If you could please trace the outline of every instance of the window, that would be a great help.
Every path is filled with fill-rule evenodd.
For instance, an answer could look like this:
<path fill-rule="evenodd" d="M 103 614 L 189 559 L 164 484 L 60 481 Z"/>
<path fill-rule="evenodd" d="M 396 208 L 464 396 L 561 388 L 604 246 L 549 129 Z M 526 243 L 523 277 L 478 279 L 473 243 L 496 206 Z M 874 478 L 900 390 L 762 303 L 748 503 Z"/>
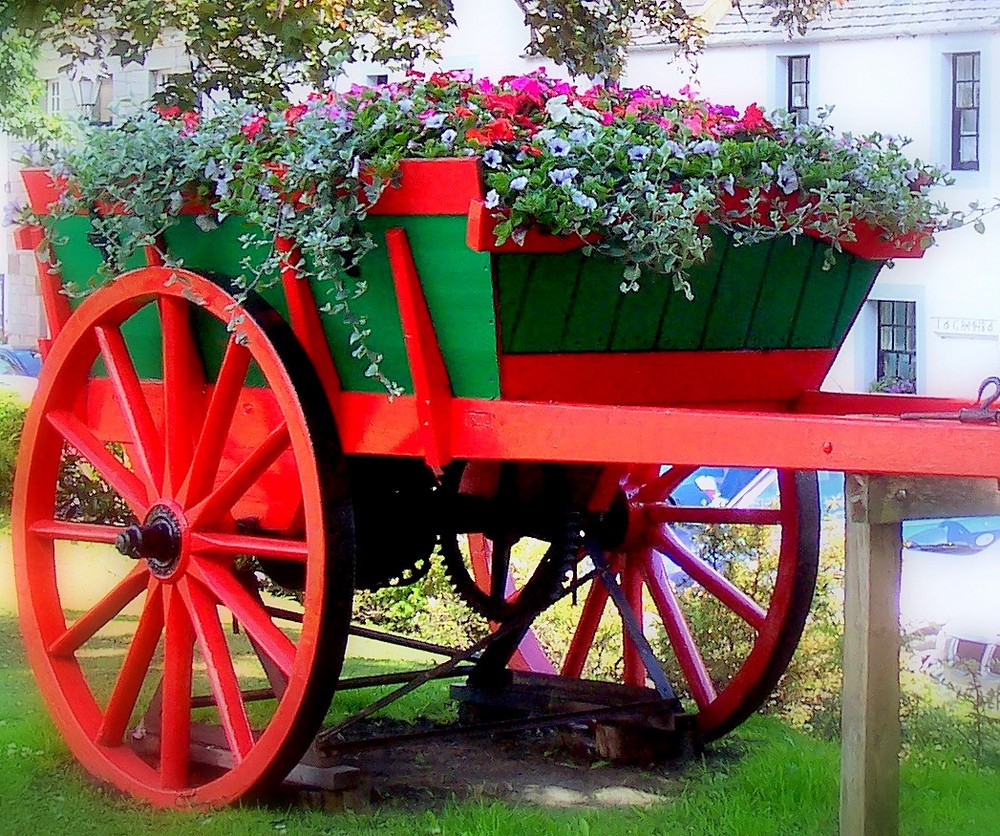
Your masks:
<path fill-rule="evenodd" d="M 787 84 L 786 109 L 789 113 L 794 115 L 796 123 L 809 122 L 809 83 L 810 58 L 807 54 L 787 57 Z"/>
<path fill-rule="evenodd" d="M 916 303 L 911 301 L 877 301 L 877 337 L 878 341 L 877 362 L 877 379 L 888 382 L 895 380 L 916 382 Z"/>
<path fill-rule="evenodd" d="M 952 55 L 952 170 L 979 170 L 980 68 L 980 53 L 957 53 Z"/>
<path fill-rule="evenodd" d="M 48 114 L 56 114 L 61 112 L 61 79 L 51 79 L 46 82 L 45 99 L 45 109 Z"/>
<path fill-rule="evenodd" d="M 386 85 L 388 82 L 388 74 L 371 74 L 367 76 L 367 84 L 370 86 L 377 86 Z"/>

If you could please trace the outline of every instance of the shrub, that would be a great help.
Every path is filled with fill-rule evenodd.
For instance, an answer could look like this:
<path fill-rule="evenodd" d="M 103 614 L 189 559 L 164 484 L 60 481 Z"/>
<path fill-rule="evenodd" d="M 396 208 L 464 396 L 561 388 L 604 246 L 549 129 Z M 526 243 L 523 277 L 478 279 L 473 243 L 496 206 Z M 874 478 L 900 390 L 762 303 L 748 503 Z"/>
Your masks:
<path fill-rule="evenodd" d="M 12 393 L 0 392 L 0 514 L 5 517 L 9 514 L 12 497 L 15 469 L 19 444 L 26 410 L 26 406 L 21 399 Z"/>

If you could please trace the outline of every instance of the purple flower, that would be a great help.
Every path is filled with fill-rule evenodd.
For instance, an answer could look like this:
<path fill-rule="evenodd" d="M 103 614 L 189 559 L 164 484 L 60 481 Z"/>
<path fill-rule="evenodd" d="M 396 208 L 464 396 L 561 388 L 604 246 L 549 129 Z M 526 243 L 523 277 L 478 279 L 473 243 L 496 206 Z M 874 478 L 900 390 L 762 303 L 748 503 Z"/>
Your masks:
<path fill-rule="evenodd" d="M 702 140 L 690 148 L 692 153 L 713 155 L 717 155 L 719 150 L 719 144 L 712 140 Z"/>
<path fill-rule="evenodd" d="M 629 160 L 636 161 L 640 161 L 646 159 L 651 152 L 651 148 L 646 145 L 636 145 L 629 148 L 628 153 Z"/>
<path fill-rule="evenodd" d="M 491 209 L 496 208 L 500 203 L 500 198 L 498 193 L 495 189 L 491 189 L 485 196 L 484 207 Z"/>
<path fill-rule="evenodd" d="M 572 142 L 585 145 L 593 141 L 594 137 L 592 133 L 583 127 L 578 127 L 569 133 L 569 138 Z"/>
<path fill-rule="evenodd" d="M 682 160 L 686 156 L 686 152 L 680 144 L 672 140 L 667 140 L 663 145 L 663 149 Z"/>
<path fill-rule="evenodd" d="M 762 161 L 760 167 L 762 173 L 769 177 L 773 177 L 775 173 L 774 169 L 765 161 Z"/>
<path fill-rule="evenodd" d="M 797 175 L 793 167 L 786 162 L 788 161 L 782 161 L 778 167 L 777 176 L 777 182 L 779 186 L 786 195 L 797 191 L 799 187 L 799 183 Z"/>
<path fill-rule="evenodd" d="M 4 207 L 2 219 L 0 222 L 0 226 L 5 227 L 12 226 L 21 213 L 23 208 L 19 203 L 12 201 L 8 201 Z"/>
<path fill-rule="evenodd" d="M 548 173 L 552 182 L 556 185 L 564 185 L 570 183 L 579 172 L 578 168 L 572 167 L 562 169 L 554 169 Z"/>
<path fill-rule="evenodd" d="M 410 112 L 413 107 L 413 103 L 411 99 L 407 98 L 404 98 L 399 100 L 398 104 L 399 108 L 404 114 Z"/>
<path fill-rule="evenodd" d="M 502 154 L 495 149 L 492 148 L 485 151 L 482 156 L 483 163 L 490 168 L 496 169 L 500 167 L 503 161 Z"/>
<path fill-rule="evenodd" d="M 426 119 L 424 123 L 426 128 L 431 129 L 439 129 L 444 123 L 446 118 L 445 114 L 436 114 Z"/>
<path fill-rule="evenodd" d="M 597 208 L 597 204 L 595 199 L 578 190 L 574 189 L 571 194 L 571 198 L 574 204 L 588 210 L 593 210 Z"/>
<path fill-rule="evenodd" d="M 564 157 L 568 155 L 572 147 L 571 143 L 560 137 L 554 137 L 548 144 L 548 149 L 551 154 L 558 157 Z"/>
<path fill-rule="evenodd" d="M 525 176 L 519 176 L 510 181 L 510 189 L 517 191 L 522 191 L 528 186 L 528 178 Z"/>
<path fill-rule="evenodd" d="M 449 128 L 442 133 L 441 138 L 442 143 L 450 147 L 454 142 L 457 137 L 457 132 L 453 129 Z"/>

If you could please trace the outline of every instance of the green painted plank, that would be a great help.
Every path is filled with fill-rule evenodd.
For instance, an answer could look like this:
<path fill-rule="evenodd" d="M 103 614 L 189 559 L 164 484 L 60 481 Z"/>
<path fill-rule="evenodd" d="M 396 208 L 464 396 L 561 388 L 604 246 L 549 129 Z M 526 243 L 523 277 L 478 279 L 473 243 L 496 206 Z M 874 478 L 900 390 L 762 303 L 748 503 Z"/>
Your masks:
<path fill-rule="evenodd" d="M 587 257 L 580 255 L 578 283 L 560 342 L 561 349 L 572 352 L 608 350 L 612 336 L 617 308 L 622 295 L 619 288 L 622 278 L 621 266 L 600 257 Z"/>
<path fill-rule="evenodd" d="M 685 301 L 682 294 L 674 290 L 671 277 L 644 271 L 640 279 L 640 288 L 637 292 L 619 293 L 619 303 L 617 307 L 615 325 L 610 348 L 617 351 L 651 351 L 655 349 L 662 313 L 669 297 L 678 296 L 681 302 Z M 617 281 L 621 282 L 621 272 L 619 268 Z"/>
<path fill-rule="evenodd" d="M 565 322 L 572 306 L 573 284 L 582 254 L 574 252 L 569 254 L 528 256 L 537 259 L 531 279 L 525 290 L 518 318 L 515 324 L 508 350 L 515 352 L 541 352 L 558 350 Z M 501 311 L 501 321 L 506 312 Z"/>
<path fill-rule="evenodd" d="M 717 238 L 713 235 L 713 245 L 704 264 L 691 269 L 689 278 L 694 298 L 690 300 L 682 293 L 673 293 L 669 295 L 655 346 L 660 350 L 692 350 L 700 347 L 720 272 L 724 269 L 731 246 L 721 238 Z"/>
<path fill-rule="evenodd" d="M 814 258 L 822 260 L 822 254 L 816 252 L 820 245 L 812 238 L 800 238 L 794 245 L 787 239 L 776 239 L 770 244 L 763 244 L 754 246 L 772 246 L 767 273 L 764 278 L 750 324 L 745 347 L 749 349 L 779 349 L 789 347 L 795 315 L 804 282 Z M 828 278 L 825 274 L 820 279 Z"/>
<path fill-rule="evenodd" d="M 493 262 L 495 266 L 497 307 L 501 312 L 499 328 L 501 345 L 508 346 L 512 344 L 513 337 L 526 289 L 536 265 L 535 259 L 509 254 L 498 254 Z"/>
<path fill-rule="evenodd" d="M 849 276 L 840 308 L 831 335 L 830 344 L 838 347 L 845 338 L 882 267 L 882 262 L 873 261 L 857 258 L 852 258 L 850 263 Z"/>
<path fill-rule="evenodd" d="M 753 316 L 769 266 L 773 248 L 768 244 L 730 248 L 714 292 L 701 345 L 701 349 L 713 351 L 741 349 L 745 347 Z"/>
<path fill-rule="evenodd" d="M 822 270 L 822 257 L 815 258 L 811 265 L 811 270 L 805 283 L 792 330 L 789 347 L 798 349 L 830 347 L 830 336 L 839 311 L 849 272 L 849 264 L 854 258 L 845 254 L 838 254 L 835 264 L 828 270 Z"/>

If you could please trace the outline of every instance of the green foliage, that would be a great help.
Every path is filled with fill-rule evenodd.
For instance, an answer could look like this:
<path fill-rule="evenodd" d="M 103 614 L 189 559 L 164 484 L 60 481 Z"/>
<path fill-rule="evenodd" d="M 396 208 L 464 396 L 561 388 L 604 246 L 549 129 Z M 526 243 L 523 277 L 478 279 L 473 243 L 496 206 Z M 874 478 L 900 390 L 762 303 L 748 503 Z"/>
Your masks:
<path fill-rule="evenodd" d="M 1 392 L 0 397 L 0 516 L 4 517 L 8 515 L 12 497 L 15 469 L 19 444 L 25 415 L 26 407 L 21 399 L 9 392 Z"/>
<path fill-rule="evenodd" d="M 202 95 L 225 89 L 235 97 L 261 102 L 284 98 L 296 83 L 321 89 L 330 84 L 345 59 L 369 58 L 381 62 L 411 63 L 421 56 L 433 57 L 447 27 L 453 23 L 453 0 L 163 0 L 153 3 L 143 0 L 97 3 L 86 0 L 46 0 L 24 4 L 6 0 L 0 6 L 0 77 L 13 82 L 9 103 L 25 102 L 37 85 L 29 68 L 35 43 L 51 43 L 70 65 L 106 65 L 108 59 L 141 63 L 166 34 L 179 39 L 186 58 L 187 71 L 172 77 L 160 98 L 190 107 Z M 690 53 L 701 47 L 700 23 L 676 0 L 528 0 L 523 4 L 526 23 L 533 28 L 528 50 L 564 66 L 572 73 L 615 79 L 625 70 L 628 45 L 638 30 Z M 815 0 L 769 0 L 783 26 L 801 28 L 829 3 Z M 45 122 L 12 105 L 0 105 L 0 124 L 16 130 L 45 130 Z"/>
<path fill-rule="evenodd" d="M 58 119 L 44 113 L 42 106 L 44 88 L 35 70 L 35 63 L 38 57 L 38 40 L 33 32 L 19 30 L 11 24 L 19 6 L 25 6 L 10 0 L 0 0 L 0 76 L 3 80 L 3 93 L 0 97 L 0 128 L 13 136 L 47 142 L 63 135 L 63 129 Z"/>
<path fill-rule="evenodd" d="M 637 31 L 653 36 L 689 54 L 701 49 L 704 30 L 678 0 L 577 0 L 528 0 L 523 3 L 526 21 L 533 30 L 533 38 L 527 52 L 545 57 L 567 67 L 572 73 L 616 79 L 624 72 L 627 60 L 627 49 Z"/>
<path fill-rule="evenodd" d="M 375 591 L 357 590 L 354 597 L 354 620 L 378 629 L 453 647 L 466 647 L 486 635 L 488 626 L 484 620 L 473 612 L 455 593 L 445 573 L 439 556 L 435 554 L 431 559 L 430 569 L 424 577 L 411 584 L 388 586 Z"/>
<path fill-rule="evenodd" d="M 66 447 L 63 453 L 56 489 L 56 518 L 79 522 L 100 523 L 108 525 L 125 525 L 135 522 L 134 516 L 122 498 L 87 461 L 73 450 Z M 109 449 L 118 460 L 125 463 L 127 458 L 120 444 L 108 444 Z"/>

